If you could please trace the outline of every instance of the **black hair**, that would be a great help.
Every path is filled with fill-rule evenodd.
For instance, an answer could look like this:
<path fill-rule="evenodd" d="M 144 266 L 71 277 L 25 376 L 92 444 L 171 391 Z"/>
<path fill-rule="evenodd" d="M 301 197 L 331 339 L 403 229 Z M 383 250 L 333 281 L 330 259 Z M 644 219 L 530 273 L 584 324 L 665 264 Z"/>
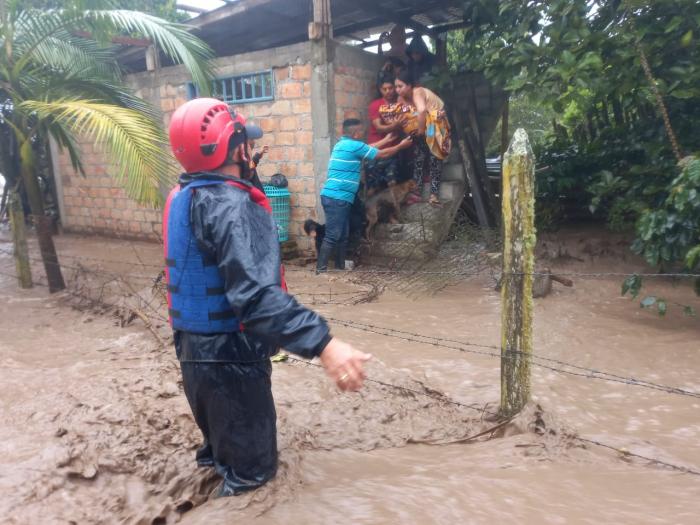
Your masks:
<path fill-rule="evenodd" d="M 310 235 L 312 231 L 316 231 L 317 229 L 318 223 L 311 219 L 307 219 L 304 223 L 303 228 L 306 234 L 306 235 Z"/>
<path fill-rule="evenodd" d="M 419 53 L 425 56 L 431 55 L 429 50 L 421 35 L 418 35 L 413 38 L 409 44 L 406 49 L 406 54 L 410 57 L 412 53 Z"/>
<path fill-rule="evenodd" d="M 354 118 L 344 119 L 342 126 L 343 134 L 347 134 L 351 133 L 352 129 L 361 126 L 362 122 L 358 119 Z"/>
<path fill-rule="evenodd" d="M 405 68 L 407 66 L 406 65 L 403 60 L 395 56 L 390 56 L 392 57 L 387 57 L 386 61 L 391 63 L 394 68 L 397 69 Z"/>
<path fill-rule="evenodd" d="M 377 79 L 377 89 L 380 90 L 381 86 L 386 83 L 394 84 L 395 76 L 393 73 L 387 72 L 380 72 L 380 73 Z"/>
<path fill-rule="evenodd" d="M 411 86 L 415 86 L 416 82 L 412 74 L 409 70 L 400 70 L 396 76 L 396 78 L 406 84 Z"/>

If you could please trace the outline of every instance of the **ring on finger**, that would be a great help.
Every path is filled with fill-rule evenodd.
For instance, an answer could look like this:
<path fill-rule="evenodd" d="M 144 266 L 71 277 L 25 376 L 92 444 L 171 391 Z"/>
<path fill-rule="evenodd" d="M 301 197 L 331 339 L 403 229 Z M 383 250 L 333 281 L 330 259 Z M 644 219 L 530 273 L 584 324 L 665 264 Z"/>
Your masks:
<path fill-rule="evenodd" d="M 349 374 L 347 373 L 346 373 L 341 376 L 340 376 L 339 380 L 340 382 L 344 382 L 349 378 Z"/>

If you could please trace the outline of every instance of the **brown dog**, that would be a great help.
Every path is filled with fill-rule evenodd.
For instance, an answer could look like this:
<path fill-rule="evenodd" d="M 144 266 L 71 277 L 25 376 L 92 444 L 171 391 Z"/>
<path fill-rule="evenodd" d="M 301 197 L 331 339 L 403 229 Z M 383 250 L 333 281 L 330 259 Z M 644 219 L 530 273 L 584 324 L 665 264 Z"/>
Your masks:
<path fill-rule="evenodd" d="M 399 222 L 400 206 L 408 194 L 416 188 L 416 182 L 412 179 L 404 182 L 394 184 L 368 198 L 365 203 L 365 212 L 367 223 L 365 231 L 365 239 L 370 241 L 370 234 L 380 218 L 380 213 L 388 213 L 388 222 L 394 224 Z"/>

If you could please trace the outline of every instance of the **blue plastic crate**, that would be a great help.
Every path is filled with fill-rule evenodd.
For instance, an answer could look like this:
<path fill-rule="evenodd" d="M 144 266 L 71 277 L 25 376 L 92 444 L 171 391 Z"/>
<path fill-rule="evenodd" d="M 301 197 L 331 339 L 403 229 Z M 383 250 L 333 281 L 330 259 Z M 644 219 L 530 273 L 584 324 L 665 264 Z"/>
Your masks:
<path fill-rule="evenodd" d="M 285 188 L 281 188 L 270 185 L 263 185 L 264 191 L 270 202 L 272 209 L 273 218 L 277 227 L 279 240 L 281 242 L 286 242 L 289 238 L 290 202 L 290 192 Z"/>

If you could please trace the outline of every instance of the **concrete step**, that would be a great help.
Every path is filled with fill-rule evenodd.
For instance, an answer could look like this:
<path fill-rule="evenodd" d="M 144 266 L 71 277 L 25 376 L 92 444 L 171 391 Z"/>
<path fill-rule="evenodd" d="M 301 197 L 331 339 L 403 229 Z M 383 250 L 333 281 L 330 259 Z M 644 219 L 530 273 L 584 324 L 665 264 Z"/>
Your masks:
<path fill-rule="evenodd" d="M 438 195 L 441 201 L 449 201 L 459 199 L 464 195 L 467 186 L 462 180 L 443 180 L 441 182 Z M 426 202 L 430 195 L 430 183 L 424 183 L 421 189 L 421 196 Z"/>
<path fill-rule="evenodd" d="M 463 196 L 466 188 L 466 184 L 462 181 L 451 181 L 442 181 L 440 185 L 439 192 L 439 197 L 441 201 L 450 201 L 454 200 L 459 199 Z"/>
<path fill-rule="evenodd" d="M 464 169 L 461 163 L 450 163 L 443 165 L 442 177 L 442 181 L 462 181 L 466 180 L 466 176 L 464 172 Z"/>
<path fill-rule="evenodd" d="M 361 245 L 360 250 L 362 261 L 374 264 L 380 264 L 381 261 L 386 265 L 387 262 L 398 260 L 402 261 L 408 259 L 415 261 L 425 261 L 435 257 L 437 253 L 437 248 L 433 243 L 425 242 L 398 242 L 376 241 Z"/>

